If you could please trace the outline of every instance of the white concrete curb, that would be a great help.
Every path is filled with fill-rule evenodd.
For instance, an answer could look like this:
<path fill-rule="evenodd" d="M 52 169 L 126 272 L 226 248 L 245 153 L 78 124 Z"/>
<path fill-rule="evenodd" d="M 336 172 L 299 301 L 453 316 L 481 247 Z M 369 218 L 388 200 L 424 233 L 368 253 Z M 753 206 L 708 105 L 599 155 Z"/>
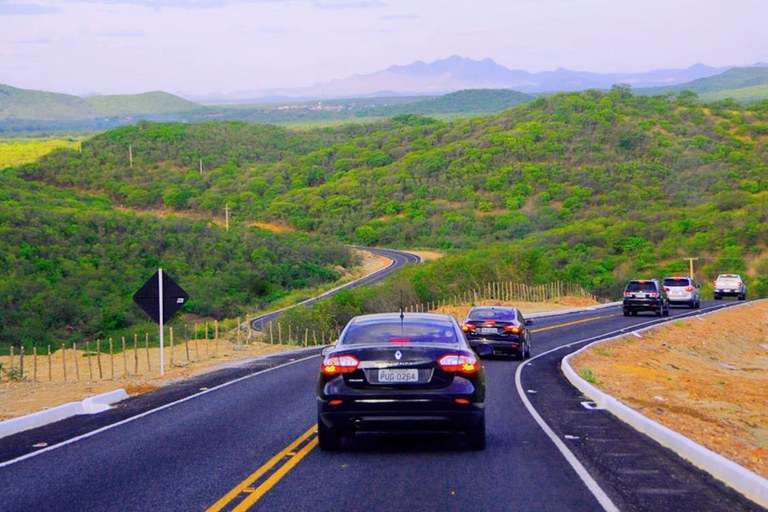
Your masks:
<path fill-rule="evenodd" d="M 572 357 L 596 345 L 635 333 L 628 332 L 611 338 L 594 342 L 567 356 L 562 361 L 561 368 L 567 379 L 578 389 L 596 403 L 598 407 L 607 410 L 637 430 L 644 433 L 661 444 L 671 449 L 684 458 L 728 485 L 763 507 L 768 507 L 768 480 L 670 429 L 648 418 L 609 395 L 601 391 L 580 377 L 569 362 Z M 639 332 L 652 329 L 652 327 L 633 332 Z M 701 315 L 706 316 L 718 311 Z"/>
<path fill-rule="evenodd" d="M 0 422 L 0 439 L 16 433 L 35 428 L 77 415 L 86 414 L 96 414 L 109 409 L 111 405 L 129 397 L 124 388 L 87 398 L 80 402 L 71 402 L 42 411 Z"/>

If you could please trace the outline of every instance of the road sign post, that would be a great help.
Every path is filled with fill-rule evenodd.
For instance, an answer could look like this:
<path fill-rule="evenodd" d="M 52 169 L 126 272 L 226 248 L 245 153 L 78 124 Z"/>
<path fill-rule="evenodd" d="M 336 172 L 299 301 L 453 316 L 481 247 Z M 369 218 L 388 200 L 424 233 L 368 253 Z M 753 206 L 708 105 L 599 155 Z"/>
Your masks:
<path fill-rule="evenodd" d="M 160 375 L 164 376 L 164 325 L 183 305 L 188 300 L 189 296 L 170 276 L 163 276 L 162 268 L 158 270 L 134 295 L 133 299 L 159 326 L 160 360 Z"/>

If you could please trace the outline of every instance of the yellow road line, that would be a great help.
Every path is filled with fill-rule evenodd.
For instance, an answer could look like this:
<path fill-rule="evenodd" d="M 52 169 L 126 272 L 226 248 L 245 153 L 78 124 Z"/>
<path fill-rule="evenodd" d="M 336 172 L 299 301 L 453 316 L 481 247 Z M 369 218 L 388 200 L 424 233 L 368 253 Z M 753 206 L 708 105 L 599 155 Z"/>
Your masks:
<path fill-rule="evenodd" d="M 297 453 L 295 449 L 316 433 L 318 425 L 314 425 L 256 471 L 249 476 L 209 508 L 205 512 L 219 512 L 234 500 L 245 493 L 249 496 L 233 510 L 245 510 L 252 505 L 317 445 L 316 437 L 309 442 Z M 289 459 L 264 482 L 256 488 L 251 487 L 256 481 L 286 458 Z"/>
<path fill-rule="evenodd" d="M 229 505 L 239 497 L 245 497 L 232 509 L 232 512 L 243 512 L 250 508 L 308 454 L 317 446 L 318 442 L 316 435 L 317 425 L 313 426 L 239 484 L 209 508 L 205 512 L 219 512 Z M 601 316 L 535 329 L 531 332 L 539 332 L 616 316 L 619 314 Z M 254 484 L 263 476 L 276 467 L 277 468 L 265 481 L 254 488 Z"/>
<path fill-rule="evenodd" d="M 619 314 L 613 314 L 607 315 L 594 317 L 575 321 L 566 323 L 558 324 L 551 326 L 534 329 L 530 332 L 534 333 L 554 329 L 569 326 L 601 319 L 619 316 Z"/>

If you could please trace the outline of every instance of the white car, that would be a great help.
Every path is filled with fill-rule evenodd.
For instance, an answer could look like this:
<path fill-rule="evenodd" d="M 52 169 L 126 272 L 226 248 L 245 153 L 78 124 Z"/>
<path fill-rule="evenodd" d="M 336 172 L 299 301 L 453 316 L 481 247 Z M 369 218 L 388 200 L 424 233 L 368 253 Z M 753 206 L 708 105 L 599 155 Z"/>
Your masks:
<path fill-rule="evenodd" d="M 731 296 L 736 297 L 740 300 L 745 300 L 746 296 L 746 285 L 740 275 L 736 274 L 720 274 L 714 282 L 714 299 L 719 301 L 722 297 Z"/>
<path fill-rule="evenodd" d="M 668 296 L 670 305 L 686 305 L 692 308 L 700 308 L 700 287 L 693 278 L 687 277 L 676 277 L 668 277 L 664 278 L 662 285 Z"/>

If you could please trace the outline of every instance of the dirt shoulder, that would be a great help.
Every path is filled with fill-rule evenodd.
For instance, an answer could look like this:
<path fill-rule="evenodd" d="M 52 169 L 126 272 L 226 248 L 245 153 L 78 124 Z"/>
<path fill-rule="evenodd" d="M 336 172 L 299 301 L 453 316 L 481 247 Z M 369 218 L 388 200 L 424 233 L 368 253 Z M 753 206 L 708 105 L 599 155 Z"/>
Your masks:
<path fill-rule="evenodd" d="M 603 391 L 644 415 L 768 479 L 768 300 L 719 311 L 706 316 L 674 321 L 641 334 L 641 338 L 632 335 L 599 344 L 571 359 L 571 366 L 584 378 Z"/>

